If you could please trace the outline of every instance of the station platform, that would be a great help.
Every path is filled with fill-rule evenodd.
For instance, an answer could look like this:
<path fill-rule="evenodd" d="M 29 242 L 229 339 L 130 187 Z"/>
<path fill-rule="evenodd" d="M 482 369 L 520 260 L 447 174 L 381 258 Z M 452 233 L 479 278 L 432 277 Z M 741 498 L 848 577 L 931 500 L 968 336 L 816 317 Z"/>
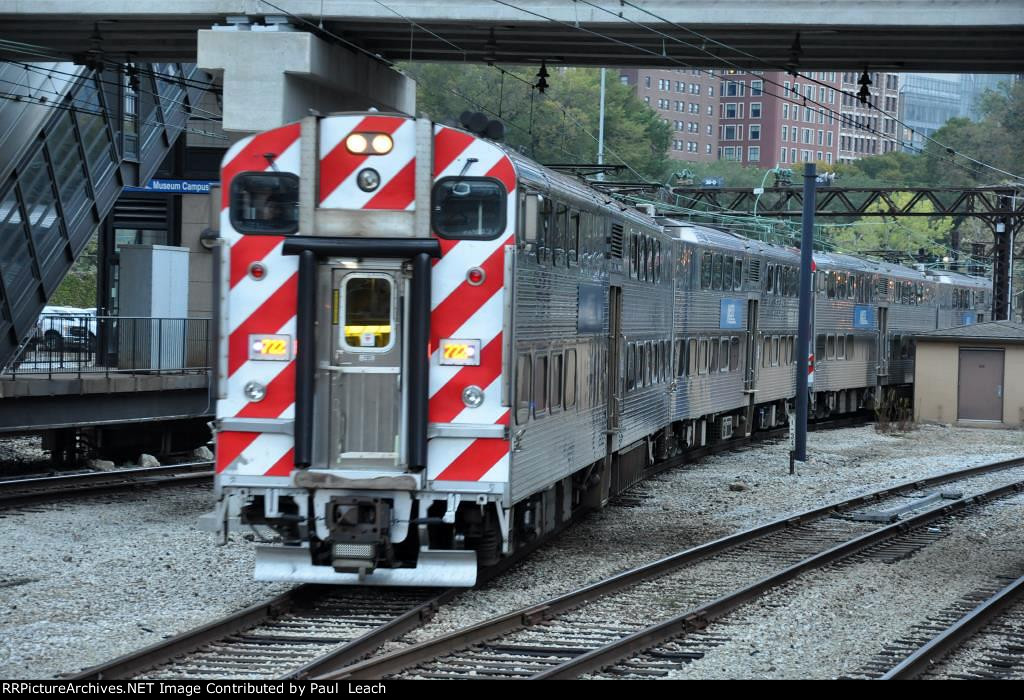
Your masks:
<path fill-rule="evenodd" d="M 26 375 L 0 378 L 0 433 L 12 433 L 118 424 L 212 417 L 214 410 L 208 371 L 171 374 L 113 373 L 58 373 L 46 375 Z"/>

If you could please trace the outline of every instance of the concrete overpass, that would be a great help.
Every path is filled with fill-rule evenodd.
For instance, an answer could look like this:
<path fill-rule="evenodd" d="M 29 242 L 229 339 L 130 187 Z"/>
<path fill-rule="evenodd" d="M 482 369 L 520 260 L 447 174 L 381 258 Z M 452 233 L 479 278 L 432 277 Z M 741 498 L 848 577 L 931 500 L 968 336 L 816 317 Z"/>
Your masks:
<path fill-rule="evenodd" d="M 781 0 L 774 2 L 743 0 L 636 0 L 621 6 L 618 0 L 508 0 L 508 4 L 479 0 L 237 0 L 0 0 L 0 39 L 51 47 L 59 58 L 81 54 L 93 45 L 93 33 L 98 27 L 102 51 L 118 58 L 130 53 L 140 60 L 185 61 L 196 58 L 196 31 L 224 22 L 228 16 L 247 15 L 258 21 L 286 10 L 309 20 L 375 54 L 391 59 L 482 61 L 489 57 L 503 64 L 532 63 L 544 58 L 551 64 L 679 67 L 678 61 L 704 67 L 725 67 L 724 59 L 751 69 L 768 68 L 751 54 L 778 68 L 790 63 L 795 34 L 800 31 L 800 51 L 795 61 L 800 70 L 869 68 L 877 71 L 1024 72 L 1024 0 Z M 0 49 L 0 59 L 32 60 L 9 44 Z M 699 39 L 685 29 L 698 31 L 709 39 Z"/>

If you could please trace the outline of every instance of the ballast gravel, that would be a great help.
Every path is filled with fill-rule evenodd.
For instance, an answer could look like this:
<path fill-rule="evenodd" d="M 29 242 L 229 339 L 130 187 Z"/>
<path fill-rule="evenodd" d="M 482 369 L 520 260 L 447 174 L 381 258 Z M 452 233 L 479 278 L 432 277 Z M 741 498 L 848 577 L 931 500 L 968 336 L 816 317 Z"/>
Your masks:
<path fill-rule="evenodd" d="M 197 530 L 195 520 L 213 504 L 209 488 L 176 487 L 0 512 L 0 526 L 8 536 L 0 539 L 0 677 L 47 678 L 106 661 L 263 600 L 291 586 L 252 581 L 252 544 L 235 535 L 229 545 L 217 547 L 211 535 Z M 788 472 L 788 446 L 785 441 L 717 455 L 654 478 L 614 505 L 590 516 L 508 572 L 483 587 L 462 594 L 439 611 L 432 621 L 388 648 L 436 636 L 504 612 L 527 606 L 646 562 L 768 520 L 899 482 L 971 465 L 1024 455 L 1024 432 L 927 426 L 903 435 L 884 435 L 867 426 L 813 433 L 809 437 L 809 459 L 792 477 Z M 813 607 L 802 613 L 806 624 L 814 625 Z"/>

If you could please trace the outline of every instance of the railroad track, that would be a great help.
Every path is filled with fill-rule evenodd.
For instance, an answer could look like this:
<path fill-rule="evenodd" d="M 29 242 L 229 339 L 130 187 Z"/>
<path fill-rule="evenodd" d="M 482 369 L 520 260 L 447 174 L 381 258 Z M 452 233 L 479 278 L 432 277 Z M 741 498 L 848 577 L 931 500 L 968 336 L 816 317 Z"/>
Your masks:
<path fill-rule="evenodd" d="M 0 508 L 41 502 L 82 495 L 125 490 L 131 488 L 183 484 L 210 481 L 213 475 L 213 463 L 208 461 L 154 467 L 117 469 L 113 471 L 15 479 L 0 481 Z"/>
<path fill-rule="evenodd" d="M 458 593 L 461 589 L 422 589 L 350 588 L 304 585 L 217 621 L 173 637 L 139 651 L 68 676 L 76 681 L 139 677 L 168 678 L 206 677 L 269 678 L 310 678 L 354 663 L 383 645 L 431 619 L 441 605 Z M 651 476 L 709 455 L 750 446 L 753 442 L 783 437 L 786 429 L 778 429 L 691 451 L 653 466 L 645 476 Z M 502 574 L 549 540 L 545 539 L 533 544 L 480 575 L 482 583 Z M 580 513 L 560 528 L 554 536 L 586 514 Z"/>
<path fill-rule="evenodd" d="M 973 592 L 952 605 L 911 628 L 903 637 L 887 645 L 879 655 L 851 677 L 890 680 L 901 680 L 921 678 L 994 679 L 1024 679 L 1024 575 L 1017 578 L 1005 577 L 987 588 Z"/>
<path fill-rule="evenodd" d="M 92 680 L 135 677 L 158 678 L 219 677 L 250 678 L 310 678 L 353 664 L 383 645 L 431 619 L 440 606 L 457 594 L 461 589 L 429 590 L 370 588 L 365 589 L 307 585 L 299 587 L 222 619 L 69 677 L 79 680 Z M 759 442 L 785 437 L 787 429 L 781 428 L 741 437 L 720 444 L 698 448 L 652 466 L 644 475 L 651 476 L 713 454 L 747 448 Z M 481 583 L 498 576 L 550 540 L 546 538 L 518 551 L 516 555 L 481 573 Z M 864 422 L 863 415 L 830 424 L 826 427 L 843 427 Z M 555 536 L 587 513 L 579 513 L 551 536 Z"/>
<path fill-rule="evenodd" d="M 401 678 L 572 678 L 596 673 L 601 677 L 657 677 L 723 641 L 708 626 L 715 620 L 804 573 L 882 546 L 900 557 L 926 546 L 955 525 L 948 521 L 984 504 L 1024 490 L 1024 457 L 975 467 L 903 484 L 782 519 L 662 559 L 537 605 L 509 613 L 467 628 L 323 675 L 330 679 Z M 911 492 L 963 480 L 985 490 L 967 498 L 958 498 L 886 526 L 863 518 L 884 505 L 894 511 L 913 503 Z"/>

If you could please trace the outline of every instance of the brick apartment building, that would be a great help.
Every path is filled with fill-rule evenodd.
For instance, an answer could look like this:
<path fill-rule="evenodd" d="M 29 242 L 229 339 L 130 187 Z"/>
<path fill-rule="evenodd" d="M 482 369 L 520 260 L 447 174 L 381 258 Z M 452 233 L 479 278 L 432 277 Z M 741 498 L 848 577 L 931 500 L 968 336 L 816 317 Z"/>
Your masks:
<path fill-rule="evenodd" d="M 814 161 L 829 164 L 837 162 L 840 124 L 839 111 L 839 77 L 835 72 L 817 71 L 797 78 L 783 72 L 742 73 L 726 71 L 720 75 L 719 94 L 719 139 L 718 152 L 721 159 L 741 162 L 746 165 L 768 168 L 778 165 L 785 167 L 798 163 Z"/>
<path fill-rule="evenodd" d="M 658 113 L 662 120 L 672 128 L 670 147 L 670 156 L 681 161 L 696 162 L 713 161 L 718 158 L 718 77 L 706 71 L 685 69 L 622 69 L 620 73 L 620 80 L 625 84 L 632 86 L 636 95 Z"/>
<path fill-rule="evenodd" d="M 840 75 L 843 93 L 841 104 L 842 121 L 840 128 L 839 162 L 848 163 L 861 158 L 900 150 L 899 127 L 894 117 L 899 114 L 899 77 L 897 73 L 870 73 L 870 103 L 880 108 L 885 114 L 860 102 L 856 96 L 860 89 L 860 72 L 845 72 Z"/>

